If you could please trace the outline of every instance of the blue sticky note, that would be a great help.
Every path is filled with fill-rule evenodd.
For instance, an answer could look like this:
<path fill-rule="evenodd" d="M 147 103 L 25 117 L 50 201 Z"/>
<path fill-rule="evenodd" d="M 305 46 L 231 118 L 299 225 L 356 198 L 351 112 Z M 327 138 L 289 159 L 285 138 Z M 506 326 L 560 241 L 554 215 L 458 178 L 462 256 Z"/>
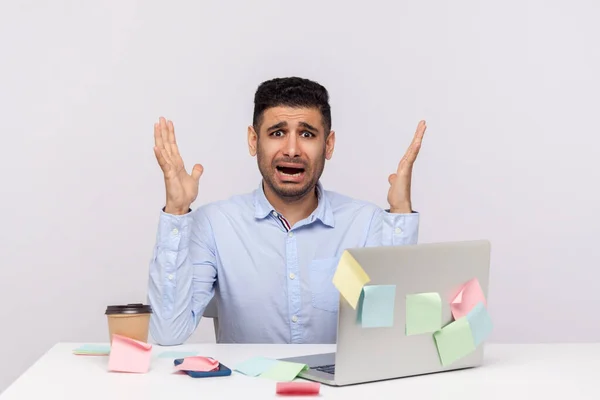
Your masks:
<path fill-rule="evenodd" d="M 363 328 L 392 327 L 394 323 L 394 309 L 396 289 L 396 285 L 371 285 L 364 286 L 359 299 L 357 320 L 361 324 Z"/>
<path fill-rule="evenodd" d="M 492 331 L 493 327 L 491 319 L 483 302 L 479 302 L 466 316 L 470 326 L 473 338 L 474 344 L 476 346 L 485 341 Z"/>
<path fill-rule="evenodd" d="M 109 354 L 110 352 L 110 345 L 85 344 L 84 344 L 78 348 L 77 348 L 72 351 L 76 354 L 91 354 L 89 355 L 96 354 Z"/>
<path fill-rule="evenodd" d="M 270 359 L 258 356 L 247 360 L 237 365 L 235 368 L 236 371 L 248 376 L 256 377 L 260 375 L 267 370 L 274 366 L 278 361 L 274 359 Z"/>
<path fill-rule="evenodd" d="M 197 352 L 183 351 L 166 351 L 159 354 L 157 358 L 167 358 L 178 359 L 182 358 L 189 357 L 197 356 L 199 354 Z"/>

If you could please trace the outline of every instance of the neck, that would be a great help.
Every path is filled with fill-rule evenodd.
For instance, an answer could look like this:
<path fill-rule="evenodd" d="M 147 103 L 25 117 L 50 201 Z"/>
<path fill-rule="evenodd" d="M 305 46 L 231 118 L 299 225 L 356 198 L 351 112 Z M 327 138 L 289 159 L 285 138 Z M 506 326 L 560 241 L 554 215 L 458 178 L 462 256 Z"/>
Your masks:
<path fill-rule="evenodd" d="M 285 217 L 288 223 L 292 226 L 303 219 L 307 218 L 318 206 L 318 200 L 315 186 L 303 196 L 298 198 L 283 198 L 274 193 L 270 187 L 263 182 L 263 188 L 266 198 L 278 213 Z"/>

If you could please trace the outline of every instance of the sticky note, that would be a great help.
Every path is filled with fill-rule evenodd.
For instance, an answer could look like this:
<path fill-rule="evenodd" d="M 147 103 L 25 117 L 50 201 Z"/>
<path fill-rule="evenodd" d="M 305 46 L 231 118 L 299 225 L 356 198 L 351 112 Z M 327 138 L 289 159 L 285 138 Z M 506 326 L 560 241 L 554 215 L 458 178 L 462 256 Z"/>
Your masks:
<path fill-rule="evenodd" d="M 191 357 L 199 354 L 196 352 L 176 351 L 166 351 L 159 354 L 157 358 L 164 358 L 179 359 L 187 357 Z"/>
<path fill-rule="evenodd" d="M 152 345 L 147 343 L 119 335 L 113 334 L 111 350 L 109 358 L 108 367 L 109 371 L 124 372 L 144 373 L 149 371 Z"/>
<path fill-rule="evenodd" d="M 441 362 L 443 366 L 447 366 L 474 351 L 475 347 L 469 323 L 466 317 L 464 317 L 452 322 L 434 333 L 433 335 Z"/>
<path fill-rule="evenodd" d="M 466 317 L 469 323 L 473 337 L 474 345 L 477 346 L 487 339 L 487 337 L 492 333 L 493 325 L 490 316 L 483 302 L 479 302 L 469 313 Z"/>
<path fill-rule="evenodd" d="M 406 297 L 406 310 L 405 331 L 407 336 L 434 332 L 440 329 L 442 324 L 442 302 L 439 293 L 434 292 L 426 293 L 408 294 Z"/>
<path fill-rule="evenodd" d="M 363 328 L 392 327 L 394 323 L 394 309 L 396 289 L 396 285 L 370 285 L 364 287 L 358 303 L 358 321 Z"/>
<path fill-rule="evenodd" d="M 480 302 L 487 306 L 486 300 L 477 278 L 474 278 L 466 282 L 452 301 L 451 306 L 452 314 L 455 320 L 457 320 L 465 316 Z"/>
<path fill-rule="evenodd" d="M 265 371 L 269 369 L 273 366 L 279 361 L 258 356 L 249 359 L 239 364 L 235 368 L 235 370 L 245 375 L 253 377 L 257 377 Z"/>
<path fill-rule="evenodd" d="M 101 345 L 89 344 L 85 344 L 73 350 L 73 354 L 78 355 L 83 355 L 102 356 L 110 354 L 110 345 Z"/>
<path fill-rule="evenodd" d="M 206 372 L 218 370 L 219 366 L 219 362 L 213 358 L 198 356 L 193 356 L 184 358 L 182 363 L 177 365 L 175 369 L 182 371 Z"/>
<path fill-rule="evenodd" d="M 277 382 L 276 387 L 276 394 L 285 395 L 315 395 L 319 394 L 320 388 L 320 382 Z"/>
<path fill-rule="evenodd" d="M 369 277 L 360 265 L 348 251 L 344 251 L 339 262 L 332 281 L 335 286 L 348 303 L 355 309 L 356 309 L 364 285 L 370 281 Z"/>
<path fill-rule="evenodd" d="M 262 378 L 266 378 L 275 380 L 280 381 L 290 381 L 294 380 L 301 371 L 308 369 L 308 366 L 304 364 L 285 361 L 279 361 L 268 369 L 259 376 Z"/>

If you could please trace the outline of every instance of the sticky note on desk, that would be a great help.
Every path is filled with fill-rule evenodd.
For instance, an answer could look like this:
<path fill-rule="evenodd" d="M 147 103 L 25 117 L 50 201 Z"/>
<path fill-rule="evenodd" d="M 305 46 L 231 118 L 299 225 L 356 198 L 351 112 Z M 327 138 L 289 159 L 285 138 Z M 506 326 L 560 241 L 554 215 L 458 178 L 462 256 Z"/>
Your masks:
<path fill-rule="evenodd" d="M 144 373 L 148 371 L 150 366 L 151 354 L 152 345 L 147 343 L 116 334 L 113 334 L 111 349 L 108 365 L 109 371 L 123 372 Z"/>
<path fill-rule="evenodd" d="M 213 358 L 198 356 L 193 356 L 184 358 L 182 363 L 177 365 L 175 369 L 182 371 L 205 372 L 215 371 L 215 370 L 219 369 L 219 362 Z"/>
<path fill-rule="evenodd" d="M 487 305 L 485 297 L 477 278 L 473 278 L 464 284 L 451 303 L 451 308 L 454 319 L 457 320 L 465 316 L 481 301 L 486 307 Z"/>
<path fill-rule="evenodd" d="M 358 310 L 358 321 L 363 328 L 392 327 L 394 323 L 394 310 L 396 289 L 396 285 L 370 285 L 364 287 L 359 301 Z"/>
<path fill-rule="evenodd" d="M 406 315 L 405 326 L 407 336 L 435 332 L 441 328 L 442 320 L 442 302 L 439 293 L 433 292 L 429 293 L 424 293 L 408 294 L 406 297 Z"/>
<path fill-rule="evenodd" d="M 447 366 L 474 351 L 475 347 L 469 323 L 466 317 L 464 317 L 452 322 L 434 333 L 433 335 L 441 362 L 443 366 Z"/>
<path fill-rule="evenodd" d="M 320 390 L 320 382 L 277 382 L 276 387 L 276 394 L 285 395 L 318 395 Z"/>
<path fill-rule="evenodd" d="M 260 375 L 267 370 L 274 366 L 278 361 L 273 359 L 264 358 L 264 357 L 257 356 L 249 359 L 239 364 L 235 368 L 235 370 L 247 376 L 256 377 Z"/>
<path fill-rule="evenodd" d="M 278 361 L 259 376 L 262 378 L 266 378 L 275 380 L 279 381 L 288 382 L 294 380 L 301 371 L 308 369 L 308 367 L 306 364 L 296 363 L 285 361 Z"/>
<path fill-rule="evenodd" d="M 487 337 L 491 334 L 493 327 L 491 319 L 483 302 L 479 302 L 469 313 L 466 317 L 469 323 L 473 337 L 474 345 L 477 346 L 487 339 Z"/>
<path fill-rule="evenodd" d="M 348 251 L 344 251 L 341 257 L 336 270 L 334 274 L 332 282 L 352 308 L 356 309 L 362 292 L 363 286 L 370 281 L 369 277 L 356 260 Z"/>
<path fill-rule="evenodd" d="M 78 355 L 87 355 L 102 356 L 110 354 L 110 345 L 101 345 L 89 344 L 85 344 L 73 350 L 73 354 Z"/>

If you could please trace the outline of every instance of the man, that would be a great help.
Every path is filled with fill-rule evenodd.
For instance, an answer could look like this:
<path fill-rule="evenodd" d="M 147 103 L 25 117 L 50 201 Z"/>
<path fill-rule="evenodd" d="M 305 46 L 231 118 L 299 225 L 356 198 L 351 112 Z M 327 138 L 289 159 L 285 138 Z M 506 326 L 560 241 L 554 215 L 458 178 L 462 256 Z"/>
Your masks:
<path fill-rule="evenodd" d="M 274 79 L 261 84 L 255 93 L 253 124 L 247 128 L 249 153 L 256 157 L 263 180 L 254 192 L 207 204 L 193 211 L 189 208 L 197 196 L 203 167 L 198 163 L 187 173 L 177 147 L 173 124 L 161 117 L 154 127 L 155 155 L 164 175 L 167 202 L 160 215 L 157 239 L 149 275 L 149 301 L 154 311 L 149 329 L 156 343 L 167 345 L 183 343 L 194 331 L 209 301 L 215 296 L 219 311 L 218 342 L 269 343 L 336 343 L 338 293 L 332 282 L 338 258 L 345 249 L 350 247 L 412 244 L 417 242 L 419 214 L 412 210 L 410 193 L 412 169 L 425 131 L 424 120 L 419 123 L 412 143 L 399 163 L 397 171 L 389 176 L 388 210 L 326 190 L 319 181 L 326 160 L 332 159 L 336 134 L 331 129 L 331 115 L 327 89 L 310 80 L 293 77 Z"/>

